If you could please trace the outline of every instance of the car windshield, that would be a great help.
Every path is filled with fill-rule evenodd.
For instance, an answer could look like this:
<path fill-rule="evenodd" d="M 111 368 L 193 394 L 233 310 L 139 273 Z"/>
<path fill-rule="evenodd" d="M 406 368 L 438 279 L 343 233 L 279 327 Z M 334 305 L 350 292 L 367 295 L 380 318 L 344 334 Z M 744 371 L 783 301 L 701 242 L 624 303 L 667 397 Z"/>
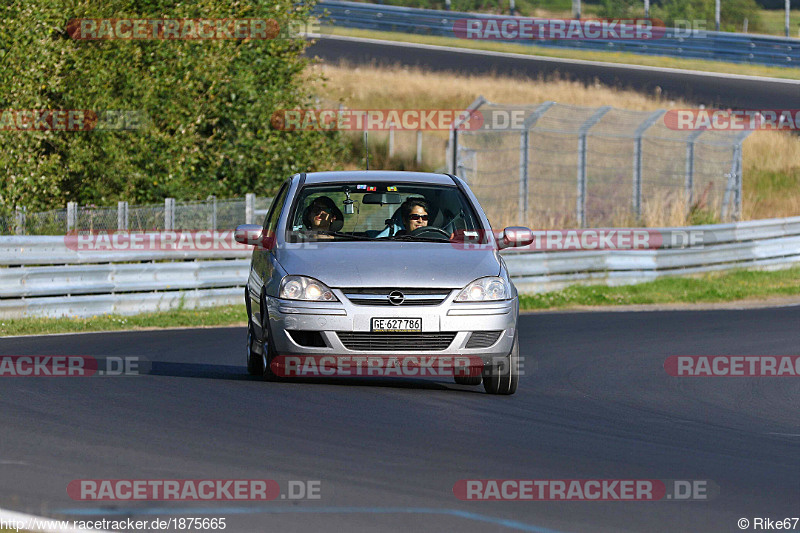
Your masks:
<path fill-rule="evenodd" d="M 309 240 L 420 241 L 443 242 L 468 239 L 480 243 L 485 232 L 469 201 L 456 186 L 428 185 L 401 183 L 352 183 L 308 185 L 301 189 L 289 215 L 286 241 L 291 242 Z"/>

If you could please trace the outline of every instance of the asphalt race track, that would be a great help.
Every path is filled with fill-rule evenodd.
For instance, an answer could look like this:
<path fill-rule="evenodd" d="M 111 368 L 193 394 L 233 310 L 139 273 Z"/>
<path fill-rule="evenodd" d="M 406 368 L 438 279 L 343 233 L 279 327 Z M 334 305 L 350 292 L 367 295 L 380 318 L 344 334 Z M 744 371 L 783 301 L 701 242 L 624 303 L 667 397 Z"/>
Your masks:
<path fill-rule="evenodd" d="M 794 109 L 800 105 L 800 80 L 792 80 L 710 73 L 629 65 L 529 56 L 425 45 L 333 36 L 325 36 L 307 49 L 307 55 L 334 63 L 343 60 L 353 64 L 377 64 L 418 66 L 426 69 L 474 74 L 496 73 L 532 77 L 546 77 L 557 73 L 563 77 L 589 83 L 599 82 L 608 86 L 629 88 L 651 94 L 659 88 L 664 96 L 707 106 L 758 109 Z"/>
<path fill-rule="evenodd" d="M 0 508 L 66 518 L 168 518 L 174 516 L 227 517 L 227 531 L 366 531 L 697 532 L 737 531 L 738 518 L 800 516 L 800 378 L 680 378 L 668 376 L 662 365 L 669 355 L 797 355 L 800 344 L 800 307 L 775 309 L 723 311 L 526 314 L 520 321 L 520 337 L 525 375 L 515 396 L 492 397 L 475 388 L 430 379 L 272 383 L 250 379 L 243 365 L 244 327 L 149 331 L 0 339 L 1 355 L 139 356 L 149 360 L 149 374 L 124 377 L 4 377 L 0 383 Z M 460 479 L 619 479 L 706 480 L 720 493 L 706 501 L 469 502 L 456 499 L 452 487 Z M 65 487 L 75 479 L 275 479 L 284 490 L 290 480 L 321 480 L 319 500 L 255 502 L 91 502 L 70 500 Z"/>

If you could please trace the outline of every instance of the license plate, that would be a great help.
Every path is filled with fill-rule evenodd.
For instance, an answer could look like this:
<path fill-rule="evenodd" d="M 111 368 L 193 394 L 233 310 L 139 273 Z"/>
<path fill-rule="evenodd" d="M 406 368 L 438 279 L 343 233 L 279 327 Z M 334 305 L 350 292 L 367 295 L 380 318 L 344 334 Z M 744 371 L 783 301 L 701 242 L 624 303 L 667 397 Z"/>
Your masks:
<path fill-rule="evenodd" d="M 421 318 L 371 318 L 371 332 L 421 332 Z"/>

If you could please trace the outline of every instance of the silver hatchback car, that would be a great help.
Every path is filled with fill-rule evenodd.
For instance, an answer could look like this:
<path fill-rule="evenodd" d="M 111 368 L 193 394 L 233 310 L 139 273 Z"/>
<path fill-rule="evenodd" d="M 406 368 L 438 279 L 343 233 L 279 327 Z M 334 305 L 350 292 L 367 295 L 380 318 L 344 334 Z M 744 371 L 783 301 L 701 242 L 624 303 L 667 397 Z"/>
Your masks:
<path fill-rule="evenodd" d="M 479 372 L 455 376 L 456 384 L 483 385 L 488 394 L 514 394 L 519 380 L 518 298 L 499 249 L 530 244 L 533 236 L 528 228 L 512 227 L 495 236 L 475 196 L 464 181 L 453 175 L 391 171 L 346 171 L 299 174 L 287 179 L 275 197 L 263 226 L 239 225 L 235 237 L 240 243 L 255 244 L 245 295 L 248 316 L 247 365 L 250 374 L 275 378 L 274 359 L 290 355 L 343 357 L 405 355 L 466 356 L 483 364 Z"/>

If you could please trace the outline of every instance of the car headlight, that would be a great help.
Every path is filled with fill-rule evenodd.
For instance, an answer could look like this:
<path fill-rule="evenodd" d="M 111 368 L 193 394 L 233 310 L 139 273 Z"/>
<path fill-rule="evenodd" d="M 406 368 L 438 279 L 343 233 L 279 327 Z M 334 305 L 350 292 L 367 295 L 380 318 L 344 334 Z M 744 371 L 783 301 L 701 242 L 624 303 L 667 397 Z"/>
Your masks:
<path fill-rule="evenodd" d="M 313 301 L 339 301 L 328 286 L 317 280 L 309 277 L 290 275 L 282 278 L 279 294 L 279 298 L 283 299 Z"/>
<path fill-rule="evenodd" d="M 465 287 L 458 295 L 455 300 L 457 302 L 473 302 L 506 300 L 511 298 L 511 291 L 509 285 L 501 277 L 486 277 L 475 280 Z"/>

